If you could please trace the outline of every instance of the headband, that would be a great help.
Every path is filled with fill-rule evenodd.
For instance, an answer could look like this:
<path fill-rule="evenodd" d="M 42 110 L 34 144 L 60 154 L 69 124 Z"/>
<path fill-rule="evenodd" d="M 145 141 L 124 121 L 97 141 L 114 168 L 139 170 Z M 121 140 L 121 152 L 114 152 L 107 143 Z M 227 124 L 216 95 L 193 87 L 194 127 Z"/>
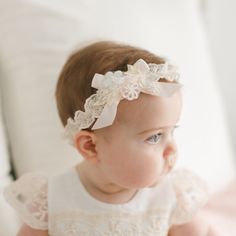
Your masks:
<path fill-rule="evenodd" d="M 108 72 L 104 75 L 96 73 L 93 78 L 91 86 L 97 89 L 96 93 L 91 95 L 90 97 L 85 100 L 84 111 L 79 110 L 75 112 L 74 119 L 69 118 L 65 127 L 65 137 L 69 139 L 73 145 L 75 136 L 78 131 L 88 128 L 93 124 L 91 129 L 94 130 L 112 125 L 116 115 L 118 104 L 122 99 L 133 100 L 138 98 L 141 92 L 156 96 L 168 97 L 175 93 L 182 85 L 178 83 L 179 75 L 176 67 L 167 63 L 161 64 L 146 63 L 143 59 L 140 59 L 132 65 L 128 65 L 128 70 L 125 72 L 120 71 Z M 165 79 L 170 82 L 174 82 L 175 83 L 160 82 L 159 79 Z"/>

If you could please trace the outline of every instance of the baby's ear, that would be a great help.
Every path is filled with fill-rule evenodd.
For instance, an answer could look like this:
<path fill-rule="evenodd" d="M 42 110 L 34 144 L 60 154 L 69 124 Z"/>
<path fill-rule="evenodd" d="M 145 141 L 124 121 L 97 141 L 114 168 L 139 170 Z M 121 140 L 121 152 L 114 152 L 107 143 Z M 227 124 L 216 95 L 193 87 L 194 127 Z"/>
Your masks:
<path fill-rule="evenodd" d="M 98 162 L 98 159 L 96 147 L 96 138 L 97 140 L 96 134 L 90 131 L 82 131 L 84 130 L 80 131 L 79 132 L 76 137 L 75 144 L 75 145 L 77 149 L 87 162 L 88 161 L 94 163 Z"/>

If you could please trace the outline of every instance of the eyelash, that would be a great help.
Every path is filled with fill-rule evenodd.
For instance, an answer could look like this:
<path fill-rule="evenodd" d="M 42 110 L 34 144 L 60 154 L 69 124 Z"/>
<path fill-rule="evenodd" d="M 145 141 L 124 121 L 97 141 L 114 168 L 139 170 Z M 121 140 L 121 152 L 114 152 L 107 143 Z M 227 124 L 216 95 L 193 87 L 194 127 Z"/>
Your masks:
<path fill-rule="evenodd" d="M 157 144 L 160 140 L 160 139 L 163 134 L 162 133 L 159 133 L 155 134 L 149 137 L 146 141 L 151 144 Z M 158 140 L 157 140 L 153 142 L 149 141 L 154 137 L 158 137 Z"/>
<path fill-rule="evenodd" d="M 163 134 L 164 133 L 159 133 L 155 134 L 151 136 L 147 139 L 145 140 L 149 143 L 152 144 L 156 144 L 160 141 L 161 137 Z M 158 135 L 158 141 L 157 139 L 154 143 L 149 141 L 151 140 L 150 139 L 154 138 L 152 137 L 157 137 Z M 175 129 L 179 127 L 179 125 L 178 125 L 174 126 L 174 127 L 171 132 L 172 136 L 174 133 Z"/>

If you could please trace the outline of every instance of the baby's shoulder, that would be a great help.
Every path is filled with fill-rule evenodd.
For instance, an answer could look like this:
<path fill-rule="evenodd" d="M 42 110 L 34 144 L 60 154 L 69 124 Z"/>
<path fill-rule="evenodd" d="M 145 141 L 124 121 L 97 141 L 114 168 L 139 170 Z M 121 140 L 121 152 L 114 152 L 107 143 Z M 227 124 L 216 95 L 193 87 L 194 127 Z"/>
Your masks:
<path fill-rule="evenodd" d="M 4 196 L 7 202 L 16 210 L 23 221 L 25 223 L 33 228 L 45 230 L 48 228 L 48 201 L 47 197 L 48 193 L 47 188 L 48 190 L 48 175 L 41 173 L 27 173 L 22 176 L 4 189 Z"/>
<path fill-rule="evenodd" d="M 185 193 L 188 192 L 189 193 L 193 191 L 194 192 L 199 191 L 208 192 L 208 187 L 205 181 L 198 175 L 192 171 L 185 169 L 177 169 L 173 171 L 172 171 L 169 176 L 169 179 L 174 189 L 177 194 L 185 192 Z"/>
<path fill-rule="evenodd" d="M 208 187 L 206 183 L 203 179 L 193 172 L 185 169 L 181 169 L 173 171 L 170 175 L 169 179 L 175 194 L 176 202 L 172 214 L 172 224 L 182 224 L 191 220 L 194 215 L 198 212 L 198 210 L 206 204 L 208 200 L 209 192 Z"/>

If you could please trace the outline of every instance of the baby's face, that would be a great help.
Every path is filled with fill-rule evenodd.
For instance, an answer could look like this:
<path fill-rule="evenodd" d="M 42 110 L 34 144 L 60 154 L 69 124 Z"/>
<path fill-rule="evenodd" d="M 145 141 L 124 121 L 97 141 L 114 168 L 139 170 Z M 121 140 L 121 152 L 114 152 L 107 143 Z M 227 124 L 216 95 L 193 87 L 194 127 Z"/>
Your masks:
<path fill-rule="evenodd" d="M 153 96 L 146 94 L 141 94 L 138 99 L 130 101 L 126 100 L 122 100 L 119 105 L 116 117 L 114 122 L 111 126 L 95 131 L 99 137 L 97 145 L 98 156 L 100 160 L 99 164 L 101 169 L 107 178 L 113 183 L 126 188 L 137 188 L 150 187 L 161 182 L 162 178 L 171 170 L 167 160 L 170 158 L 176 160 L 177 156 L 177 150 L 173 134 L 174 129 L 179 118 L 181 110 L 181 92 L 177 92 L 169 98 Z"/>

